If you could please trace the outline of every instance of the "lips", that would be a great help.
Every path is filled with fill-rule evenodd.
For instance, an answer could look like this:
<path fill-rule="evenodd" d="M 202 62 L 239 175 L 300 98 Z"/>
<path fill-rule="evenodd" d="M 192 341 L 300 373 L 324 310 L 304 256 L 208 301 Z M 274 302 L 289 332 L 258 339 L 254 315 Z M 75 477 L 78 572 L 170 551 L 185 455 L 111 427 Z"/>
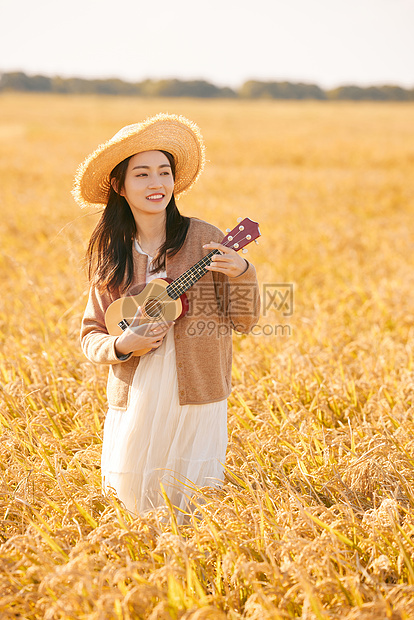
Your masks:
<path fill-rule="evenodd" d="M 155 193 L 157 194 L 153 194 L 146 197 L 147 200 L 152 200 L 154 201 L 161 200 L 164 198 L 164 194 L 160 193 Z"/>

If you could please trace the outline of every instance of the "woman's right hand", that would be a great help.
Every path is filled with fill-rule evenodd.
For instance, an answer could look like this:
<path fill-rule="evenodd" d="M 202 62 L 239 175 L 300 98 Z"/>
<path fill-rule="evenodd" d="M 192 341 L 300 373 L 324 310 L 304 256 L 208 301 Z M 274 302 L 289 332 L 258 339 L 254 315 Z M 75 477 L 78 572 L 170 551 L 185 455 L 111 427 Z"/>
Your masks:
<path fill-rule="evenodd" d="M 165 322 L 147 323 L 139 324 L 141 317 L 138 311 L 136 316 L 129 326 L 117 339 L 115 343 L 115 348 L 117 355 L 126 355 L 132 352 L 147 349 L 156 349 L 161 345 L 166 334 L 175 322 Z"/>

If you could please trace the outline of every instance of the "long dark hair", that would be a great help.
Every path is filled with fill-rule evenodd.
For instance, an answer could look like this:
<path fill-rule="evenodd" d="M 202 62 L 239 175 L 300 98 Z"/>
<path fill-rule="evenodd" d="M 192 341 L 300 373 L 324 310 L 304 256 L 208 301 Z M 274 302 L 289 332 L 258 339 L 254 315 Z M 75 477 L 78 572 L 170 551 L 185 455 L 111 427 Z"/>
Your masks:
<path fill-rule="evenodd" d="M 100 290 L 112 291 L 118 288 L 127 289 L 133 281 L 133 242 L 137 232 L 136 224 L 130 208 L 125 198 L 115 191 L 111 185 L 108 201 L 100 219 L 91 236 L 86 255 L 88 266 L 89 279 L 95 283 Z M 184 243 L 190 222 L 189 218 L 181 215 L 176 205 L 174 193 L 166 208 L 166 238 L 153 260 L 151 271 L 154 273 L 165 269 L 167 253 L 171 257 L 178 252 Z M 110 178 L 119 191 L 123 188 L 130 157 L 121 162 L 112 170 Z M 161 151 L 168 159 L 175 179 L 175 162 L 173 156 L 165 151 Z"/>

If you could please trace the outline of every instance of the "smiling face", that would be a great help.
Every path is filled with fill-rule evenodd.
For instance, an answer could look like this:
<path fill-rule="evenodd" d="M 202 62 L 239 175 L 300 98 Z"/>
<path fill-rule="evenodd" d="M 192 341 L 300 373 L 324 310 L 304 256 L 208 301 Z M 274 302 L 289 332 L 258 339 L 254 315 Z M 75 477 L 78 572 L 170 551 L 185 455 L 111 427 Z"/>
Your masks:
<path fill-rule="evenodd" d="M 167 157 L 161 151 L 146 151 L 132 156 L 128 164 L 124 185 L 120 193 L 127 200 L 135 219 L 143 215 L 156 214 L 163 213 L 171 199 L 174 187 L 174 180 L 170 164 Z"/>

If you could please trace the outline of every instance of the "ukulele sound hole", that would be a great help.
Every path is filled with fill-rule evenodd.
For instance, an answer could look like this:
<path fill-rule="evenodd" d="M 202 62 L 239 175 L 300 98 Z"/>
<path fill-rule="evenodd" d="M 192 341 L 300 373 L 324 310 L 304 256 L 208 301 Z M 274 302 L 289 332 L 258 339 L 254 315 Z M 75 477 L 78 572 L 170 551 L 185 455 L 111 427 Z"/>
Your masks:
<path fill-rule="evenodd" d="M 146 301 L 144 308 L 145 312 L 149 317 L 153 318 L 157 318 L 161 316 L 163 307 L 162 303 L 160 302 L 155 298 L 151 298 Z"/>

